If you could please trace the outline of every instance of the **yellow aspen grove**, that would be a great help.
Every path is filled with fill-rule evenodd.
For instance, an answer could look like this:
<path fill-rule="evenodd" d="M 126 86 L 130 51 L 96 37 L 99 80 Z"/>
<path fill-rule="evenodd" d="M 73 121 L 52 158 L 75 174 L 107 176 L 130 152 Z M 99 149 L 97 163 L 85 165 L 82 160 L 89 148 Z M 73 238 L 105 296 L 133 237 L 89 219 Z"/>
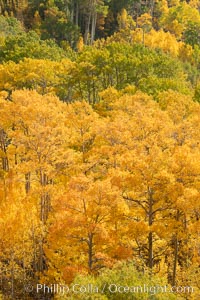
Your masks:
<path fill-rule="evenodd" d="M 200 148 L 200 1 L 161 0 L 157 1 L 103 0 L 32 0 L 0 1 L 0 300 L 150 300 L 200 300 Z"/>

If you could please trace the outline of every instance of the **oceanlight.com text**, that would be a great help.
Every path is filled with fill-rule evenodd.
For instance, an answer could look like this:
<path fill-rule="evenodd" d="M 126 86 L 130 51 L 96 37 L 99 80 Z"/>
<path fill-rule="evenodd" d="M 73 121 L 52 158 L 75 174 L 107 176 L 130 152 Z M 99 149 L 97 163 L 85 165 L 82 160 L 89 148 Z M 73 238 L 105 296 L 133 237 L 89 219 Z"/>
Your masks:
<path fill-rule="evenodd" d="M 91 283 L 85 284 L 86 285 L 80 284 L 74 284 L 69 286 L 57 283 L 48 285 L 44 284 L 38 284 L 34 287 L 33 285 L 29 285 L 25 286 L 25 292 L 32 292 L 46 294 L 58 294 L 62 295 L 69 294 L 96 294 L 100 293 L 101 294 L 107 293 L 116 294 L 129 294 L 140 293 L 153 294 L 151 295 L 162 293 L 169 293 L 190 294 L 194 292 L 194 288 L 191 286 L 166 286 L 168 285 L 163 286 L 155 285 L 150 286 L 145 284 L 140 286 L 136 286 L 132 285 L 131 286 L 125 285 L 121 285 L 113 283 L 106 283 L 102 286 L 98 286 Z"/>

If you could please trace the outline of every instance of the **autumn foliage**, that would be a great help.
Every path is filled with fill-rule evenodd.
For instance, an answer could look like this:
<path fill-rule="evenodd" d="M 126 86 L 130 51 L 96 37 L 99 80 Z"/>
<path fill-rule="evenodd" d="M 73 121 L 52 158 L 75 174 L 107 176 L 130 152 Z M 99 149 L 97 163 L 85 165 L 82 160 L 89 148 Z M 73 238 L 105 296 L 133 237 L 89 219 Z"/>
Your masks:
<path fill-rule="evenodd" d="M 42 280 L 48 282 L 59 280 L 67 283 L 71 282 L 76 274 L 83 273 L 98 274 L 99 270 L 106 267 L 110 268 L 119 260 L 133 260 L 138 269 L 146 268 L 167 278 L 171 284 L 189 284 L 197 286 L 193 276 L 197 269 L 193 269 L 198 262 L 199 234 L 197 229 L 199 225 L 199 151 L 198 134 L 199 104 L 193 102 L 190 98 L 171 91 L 160 93 L 158 104 L 148 95 L 138 92 L 133 95 L 125 94 L 115 99 L 111 95 L 110 108 L 105 117 L 99 109 L 95 110 L 85 102 L 77 102 L 70 104 L 63 103 L 53 96 L 39 94 L 33 91 L 21 90 L 12 93 L 12 102 L 2 96 L 0 105 L 1 113 L 1 183 L 0 187 L 1 199 L 1 276 L 6 292 L 17 296 L 24 282 Z M 8 286 L 14 286 L 13 290 Z"/>
<path fill-rule="evenodd" d="M 200 27 L 199 1 L 131 1 L 72 0 L 66 1 L 0 1 L 0 38 L 0 299 L 55 299 L 59 300 L 68 299 L 133 299 L 133 294 L 114 294 L 107 290 L 100 294 L 77 294 L 59 295 L 52 291 L 46 294 L 35 290 L 37 284 L 85 285 L 90 284 L 102 286 L 114 283 L 121 285 L 167 285 L 171 287 L 193 287 L 190 291 L 153 295 L 149 292 L 134 295 L 135 299 L 188 299 L 195 300 L 200 298 L 199 278 L 200 274 L 200 127 L 200 45 L 199 41 Z"/>

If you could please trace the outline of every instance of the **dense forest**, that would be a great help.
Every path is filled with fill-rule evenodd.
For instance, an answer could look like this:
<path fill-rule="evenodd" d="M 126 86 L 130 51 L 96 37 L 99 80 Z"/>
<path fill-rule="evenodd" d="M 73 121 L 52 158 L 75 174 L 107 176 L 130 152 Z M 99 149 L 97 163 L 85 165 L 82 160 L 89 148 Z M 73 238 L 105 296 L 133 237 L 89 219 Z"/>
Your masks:
<path fill-rule="evenodd" d="M 158 0 L 9 0 L 0 2 L 0 299 L 39 300 L 63 299 L 104 300 L 108 299 L 125 300 L 171 300 L 175 299 L 195 300 L 200 299 L 200 68 L 200 1 Z"/>

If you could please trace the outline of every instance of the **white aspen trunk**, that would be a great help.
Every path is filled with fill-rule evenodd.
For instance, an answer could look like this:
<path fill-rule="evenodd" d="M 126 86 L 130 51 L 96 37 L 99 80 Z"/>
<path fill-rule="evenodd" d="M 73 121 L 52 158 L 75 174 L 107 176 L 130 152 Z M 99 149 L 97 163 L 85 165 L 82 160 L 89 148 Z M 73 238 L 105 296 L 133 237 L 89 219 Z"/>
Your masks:
<path fill-rule="evenodd" d="M 91 44 L 93 44 L 95 36 L 96 28 L 97 16 L 97 12 L 94 12 L 92 19 L 91 35 Z"/>

